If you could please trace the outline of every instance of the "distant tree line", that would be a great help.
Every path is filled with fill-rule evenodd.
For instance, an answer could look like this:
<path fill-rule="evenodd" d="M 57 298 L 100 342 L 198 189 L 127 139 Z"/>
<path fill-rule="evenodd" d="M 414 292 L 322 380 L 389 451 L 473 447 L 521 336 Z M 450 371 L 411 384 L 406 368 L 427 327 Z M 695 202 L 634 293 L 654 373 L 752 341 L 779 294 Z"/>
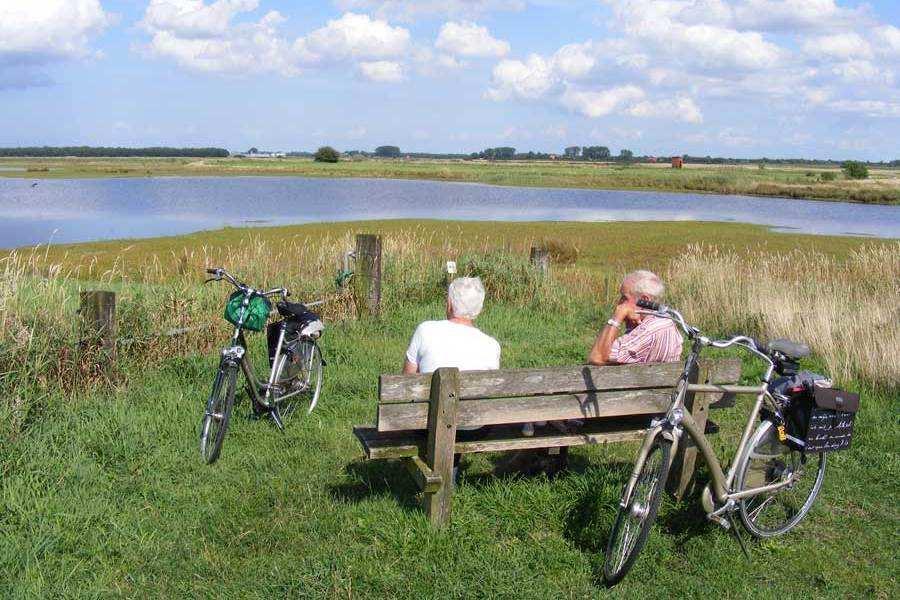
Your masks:
<path fill-rule="evenodd" d="M 70 156 L 79 157 L 229 157 L 229 152 L 222 148 L 209 147 L 199 148 L 149 147 L 138 148 L 114 147 L 71 146 L 59 147 L 42 146 L 44 147 L 20 147 L 0 148 L 0 156 L 11 157 L 66 157 Z"/>

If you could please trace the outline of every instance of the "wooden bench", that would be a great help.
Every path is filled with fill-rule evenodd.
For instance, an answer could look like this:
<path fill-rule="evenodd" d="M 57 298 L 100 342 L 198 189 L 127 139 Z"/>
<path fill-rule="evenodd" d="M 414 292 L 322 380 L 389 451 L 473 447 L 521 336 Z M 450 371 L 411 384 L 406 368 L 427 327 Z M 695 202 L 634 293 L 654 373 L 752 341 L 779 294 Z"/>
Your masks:
<path fill-rule="evenodd" d="M 637 440 L 641 439 L 652 417 L 666 412 L 673 387 L 684 367 L 679 363 L 618 366 L 582 366 L 461 372 L 456 369 L 440 369 L 433 374 L 380 376 L 376 426 L 353 427 L 368 459 L 403 458 L 425 497 L 425 509 L 431 523 L 439 526 L 450 520 L 454 454 L 577 446 Z M 739 381 L 740 360 L 704 361 L 690 379 L 697 382 L 727 384 Z M 673 465 L 669 488 L 678 497 L 685 491 L 693 473 L 697 448 L 682 448 Z M 734 398 L 727 395 L 706 393 L 687 398 L 686 406 L 701 427 L 707 424 L 707 409 L 733 406 Z M 567 434 L 553 427 L 537 428 L 534 437 L 522 436 L 520 423 L 582 419 L 584 425 Z M 475 431 L 458 431 L 458 427 L 489 426 Z"/>

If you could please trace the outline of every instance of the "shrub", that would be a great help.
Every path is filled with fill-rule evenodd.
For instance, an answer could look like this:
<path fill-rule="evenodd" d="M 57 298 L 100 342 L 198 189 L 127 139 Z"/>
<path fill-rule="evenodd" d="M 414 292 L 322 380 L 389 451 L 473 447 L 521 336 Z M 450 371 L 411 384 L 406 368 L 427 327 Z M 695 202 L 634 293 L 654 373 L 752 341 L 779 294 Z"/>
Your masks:
<path fill-rule="evenodd" d="M 830 171 L 824 171 L 819 174 L 820 180 L 824 182 L 830 182 L 836 180 L 837 176 L 836 172 Z"/>
<path fill-rule="evenodd" d="M 579 255 L 579 250 L 574 244 L 558 239 L 545 239 L 538 245 L 549 253 L 552 264 L 559 265 L 571 265 L 575 263 Z"/>
<path fill-rule="evenodd" d="M 857 161 L 847 161 L 842 164 L 842 169 L 847 178 L 854 179 L 866 179 L 869 175 L 868 168 L 865 163 Z"/>
<path fill-rule="evenodd" d="M 314 160 L 317 162 L 338 163 L 340 155 L 335 149 L 329 146 L 325 146 L 318 149 L 314 156 Z"/>

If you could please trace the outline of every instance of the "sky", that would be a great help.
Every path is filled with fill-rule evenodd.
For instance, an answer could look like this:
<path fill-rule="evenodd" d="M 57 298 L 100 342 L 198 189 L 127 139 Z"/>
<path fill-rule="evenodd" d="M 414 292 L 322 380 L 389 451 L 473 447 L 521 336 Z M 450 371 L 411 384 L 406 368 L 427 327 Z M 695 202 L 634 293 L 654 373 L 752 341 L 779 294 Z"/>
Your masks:
<path fill-rule="evenodd" d="M 405 151 L 470 152 L 497 146 L 557 153 L 569 145 L 606 145 L 615 153 L 625 147 L 641 155 L 685 154 L 742 157 L 793 157 L 882 160 L 900 159 L 900 0 L 803 0 L 21 0 L 0 0 L 0 145 L 218 146 L 229 149 L 312 150 L 327 143 L 343 151 L 395 144 Z"/>

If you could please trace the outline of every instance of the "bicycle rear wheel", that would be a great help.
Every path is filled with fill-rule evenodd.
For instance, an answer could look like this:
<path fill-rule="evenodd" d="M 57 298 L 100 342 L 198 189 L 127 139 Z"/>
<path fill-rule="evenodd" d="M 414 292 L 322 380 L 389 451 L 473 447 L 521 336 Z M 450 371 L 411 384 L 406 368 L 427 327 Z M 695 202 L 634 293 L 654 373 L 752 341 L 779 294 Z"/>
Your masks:
<path fill-rule="evenodd" d="M 645 544 L 657 515 L 670 464 L 671 442 L 657 435 L 642 465 L 639 466 L 640 474 L 630 497 L 623 497 L 620 503 L 618 515 L 609 538 L 604 565 L 604 577 L 608 585 L 615 585 L 629 572 Z"/>
<path fill-rule="evenodd" d="M 786 533 L 798 525 L 808 513 L 820 490 L 824 479 L 826 462 L 825 453 L 805 454 L 797 451 L 779 441 L 776 427 L 769 421 L 763 421 L 756 430 L 737 470 L 736 488 L 738 492 L 773 484 L 791 478 L 794 482 L 784 488 L 743 499 L 738 503 L 742 522 L 749 533 L 759 538 L 773 537 Z"/>
<path fill-rule="evenodd" d="M 315 341 L 307 338 L 299 339 L 292 347 L 290 352 L 285 352 L 280 358 L 276 370 L 275 381 L 279 382 L 282 394 L 298 392 L 279 405 L 279 412 L 283 421 L 288 420 L 296 410 L 298 405 L 305 402 L 309 403 L 307 413 L 312 412 L 318 401 L 321 391 L 323 377 L 324 363 L 319 347 Z"/>
<path fill-rule="evenodd" d="M 212 464 L 217 460 L 220 454 L 234 402 L 236 381 L 238 369 L 237 365 L 224 363 L 219 367 L 201 424 L 200 435 L 200 453 L 205 463 Z"/>

